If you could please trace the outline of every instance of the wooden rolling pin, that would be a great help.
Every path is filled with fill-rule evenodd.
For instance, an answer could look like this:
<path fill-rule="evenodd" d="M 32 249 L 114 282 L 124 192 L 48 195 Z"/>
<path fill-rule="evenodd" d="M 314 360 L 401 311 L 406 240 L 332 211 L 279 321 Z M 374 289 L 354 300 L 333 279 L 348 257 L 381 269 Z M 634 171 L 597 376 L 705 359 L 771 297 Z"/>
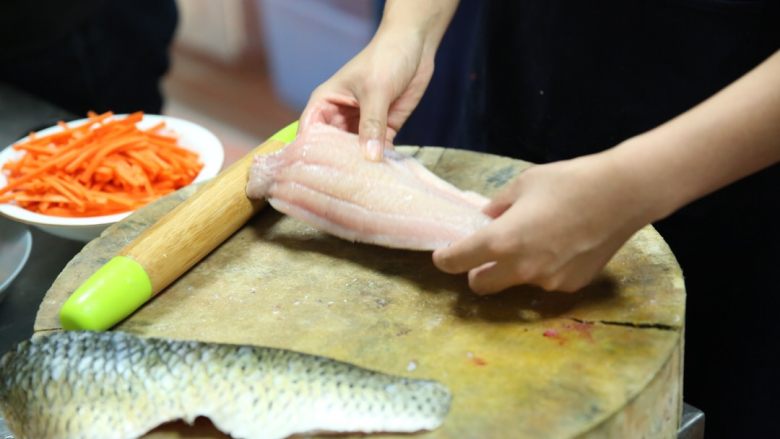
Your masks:
<path fill-rule="evenodd" d="M 103 330 L 110 328 L 131 314 L 152 297 L 162 291 L 246 223 L 265 203 L 261 200 L 250 200 L 245 193 L 249 169 L 254 155 L 275 153 L 294 139 L 297 129 L 297 122 L 284 128 L 220 174 L 135 239 L 85 281 L 65 302 L 60 311 L 60 320 L 64 329 Z"/>

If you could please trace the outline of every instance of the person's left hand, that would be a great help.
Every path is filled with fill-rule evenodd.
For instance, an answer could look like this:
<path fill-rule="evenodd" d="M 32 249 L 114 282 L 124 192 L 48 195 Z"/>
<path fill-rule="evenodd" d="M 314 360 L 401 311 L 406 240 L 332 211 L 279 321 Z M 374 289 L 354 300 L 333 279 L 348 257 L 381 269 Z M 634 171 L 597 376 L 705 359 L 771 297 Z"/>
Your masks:
<path fill-rule="evenodd" d="M 602 153 L 570 160 L 532 167 L 522 173 L 493 199 L 483 211 L 496 219 L 492 223 L 470 236 L 434 252 L 433 261 L 440 270 L 453 274 L 467 272 L 470 288 L 478 294 L 494 293 L 518 284 L 533 284 L 548 290 L 573 292 L 590 283 L 627 239 L 643 226 L 653 220 L 652 190 L 633 183 L 631 176 L 615 167 L 606 154 Z"/>

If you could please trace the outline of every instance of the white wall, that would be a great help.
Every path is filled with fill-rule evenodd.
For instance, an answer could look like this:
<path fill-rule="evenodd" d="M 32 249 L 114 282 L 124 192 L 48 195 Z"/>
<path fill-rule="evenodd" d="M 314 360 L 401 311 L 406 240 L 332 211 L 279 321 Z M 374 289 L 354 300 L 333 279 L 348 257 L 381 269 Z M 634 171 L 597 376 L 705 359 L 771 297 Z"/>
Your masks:
<path fill-rule="evenodd" d="M 248 35 L 244 18 L 245 2 L 236 0 L 179 0 L 180 22 L 177 36 L 179 44 L 202 53 L 223 62 L 229 63 L 234 61 L 240 57 L 248 43 L 248 38 L 258 38 Z"/>

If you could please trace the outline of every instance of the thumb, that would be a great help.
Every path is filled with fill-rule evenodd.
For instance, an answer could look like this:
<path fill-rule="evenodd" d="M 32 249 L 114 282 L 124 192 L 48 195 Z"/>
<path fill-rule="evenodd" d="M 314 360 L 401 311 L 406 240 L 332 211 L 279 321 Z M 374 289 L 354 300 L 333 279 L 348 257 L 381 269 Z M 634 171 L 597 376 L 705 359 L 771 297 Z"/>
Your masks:
<path fill-rule="evenodd" d="M 372 161 L 382 161 L 387 129 L 387 118 L 389 107 L 389 101 L 388 97 L 381 93 L 374 92 L 366 94 L 364 98 L 360 99 L 360 119 L 358 131 L 359 135 L 359 142 L 365 158 Z"/>

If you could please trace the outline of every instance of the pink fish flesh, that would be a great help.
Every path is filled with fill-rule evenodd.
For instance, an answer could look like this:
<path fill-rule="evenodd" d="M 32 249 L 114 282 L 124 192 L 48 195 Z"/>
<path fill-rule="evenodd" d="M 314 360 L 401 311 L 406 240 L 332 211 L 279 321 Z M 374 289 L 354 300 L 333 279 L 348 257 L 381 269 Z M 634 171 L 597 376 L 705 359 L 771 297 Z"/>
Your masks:
<path fill-rule="evenodd" d="M 256 156 L 250 171 L 247 194 L 250 198 L 267 198 L 275 209 L 321 230 L 344 239 L 395 248 L 418 250 L 435 250 L 474 232 L 492 220 L 480 211 L 489 200 L 479 194 L 461 191 L 432 173 L 413 158 L 391 150 L 386 150 L 382 162 L 372 162 L 364 159 L 356 135 L 319 123 L 302 132 L 295 141 L 276 154 Z"/>

